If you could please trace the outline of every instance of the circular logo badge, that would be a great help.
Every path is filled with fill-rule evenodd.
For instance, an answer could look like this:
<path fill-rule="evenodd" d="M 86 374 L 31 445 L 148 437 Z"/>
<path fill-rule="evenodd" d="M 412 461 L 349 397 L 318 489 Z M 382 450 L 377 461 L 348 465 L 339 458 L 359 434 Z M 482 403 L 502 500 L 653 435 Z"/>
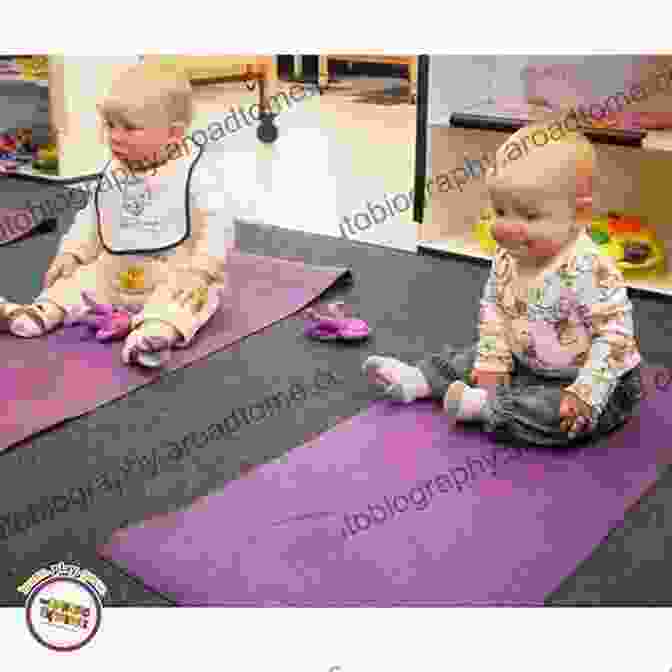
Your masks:
<path fill-rule="evenodd" d="M 28 598 L 26 605 L 26 617 L 29 630 L 36 640 L 47 648 L 57 651 L 74 651 L 89 643 L 100 627 L 102 608 L 101 600 L 92 587 L 78 579 L 57 577 L 44 581 L 37 585 Z"/>

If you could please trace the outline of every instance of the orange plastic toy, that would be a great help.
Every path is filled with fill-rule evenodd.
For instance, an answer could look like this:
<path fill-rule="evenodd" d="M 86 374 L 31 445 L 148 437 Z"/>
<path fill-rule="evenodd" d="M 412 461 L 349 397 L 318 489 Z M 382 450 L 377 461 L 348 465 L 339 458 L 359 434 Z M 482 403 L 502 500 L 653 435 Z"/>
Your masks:
<path fill-rule="evenodd" d="M 643 229 L 642 220 L 636 216 L 625 216 L 615 213 L 609 213 L 608 218 L 608 229 L 610 234 L 640 233 Z"/>

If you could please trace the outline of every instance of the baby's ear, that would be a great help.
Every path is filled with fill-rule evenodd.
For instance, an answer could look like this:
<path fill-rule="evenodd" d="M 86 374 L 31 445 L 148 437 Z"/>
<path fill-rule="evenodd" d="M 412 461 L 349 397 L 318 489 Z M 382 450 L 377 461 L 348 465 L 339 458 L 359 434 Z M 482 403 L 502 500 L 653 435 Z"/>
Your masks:
<path fill-rule="evenodd" d="M 493 185 L 494 182 L 497 175 L 496 156 L 495 159 L 495 163 L 487 168 L 484 172 L 484 183 L 486 188 L 490 189 Z"/>

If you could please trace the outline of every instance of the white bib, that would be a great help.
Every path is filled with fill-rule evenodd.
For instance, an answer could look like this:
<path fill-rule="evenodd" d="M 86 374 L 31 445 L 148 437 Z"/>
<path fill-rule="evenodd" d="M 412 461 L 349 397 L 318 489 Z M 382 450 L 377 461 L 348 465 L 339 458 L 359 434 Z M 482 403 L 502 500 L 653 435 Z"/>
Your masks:
<path fill-rule="evenodd" d="M 168 180 L 161 181 L 137 175 L 125 175 L 125 184 L 118 179 L 110 180 L 114 175 L 110 169 L 111 162 L 106 165 L 95 192 L 95 203 L 99 236 L 103 247 L 109 254 L 126 255 L 153 255 L 165 253 L 177 247 L 191 235 L 191 210 L 190 185 L 193 172 L 202 154 L 200 151 L 193 161 L 184 165 L 184 170 L 179 171 Z M 103 181 L 110 185 L 117 184 L 114 188 L 105 190 L 101 188 Z M 180 185 L 179 190 L 174 187 Z"/>

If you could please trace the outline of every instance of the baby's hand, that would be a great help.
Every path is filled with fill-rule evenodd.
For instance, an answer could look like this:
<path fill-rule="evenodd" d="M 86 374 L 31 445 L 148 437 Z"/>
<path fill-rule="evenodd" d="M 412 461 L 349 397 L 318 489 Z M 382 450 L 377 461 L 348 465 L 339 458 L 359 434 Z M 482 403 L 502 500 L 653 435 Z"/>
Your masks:
<path fill-rule="evenodd" d="M 565 393 L 562 398 L 560 406 L 561 426 L 562 431 L 568 433 L 569 437 L 573 438 L 578 434 L 588 428 L 592 414 L 591 409 L 586 403 L 573 394 L 569 393 Z"/>
<path fill-rule="evenodd" d="M 493 388 L 499 385 L 510 385 L 510 375 L 507 373 L 502 373 L 482 371 L 474 369 L 471 376 L 472 383 L 481 388 Z"/>
<path fill-rule="evenodd" d="M 77 258 L 73 255 L 69 253 L 64 253 L 56 256 L 51 265 L 44 276 L 43 289 L 48 289 L 60 278 L 66 278 L 72 276 L 75 271 L 80 264 Z"/>

